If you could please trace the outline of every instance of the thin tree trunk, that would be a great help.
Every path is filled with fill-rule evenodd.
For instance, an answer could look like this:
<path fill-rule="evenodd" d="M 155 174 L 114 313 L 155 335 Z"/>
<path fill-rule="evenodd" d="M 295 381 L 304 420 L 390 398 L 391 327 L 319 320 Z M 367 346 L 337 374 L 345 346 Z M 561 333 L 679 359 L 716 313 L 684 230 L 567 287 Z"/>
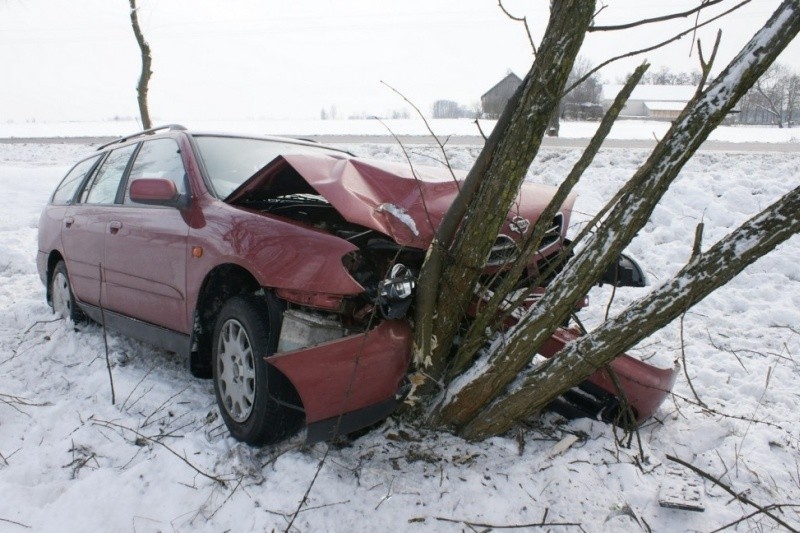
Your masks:
<path fill-rule="evenodd" d="M 515 263 L 505 274 L 503 281 L 494 289 L 494 293 L 477 314 L 463 338 L 448 374 L 449 379 L 463 372 L 479 350 L 496 330 L 498 325 L 519 305 L 519 301 L 511 302 L 508 309 L 504 309 L 502 316 L 498 317 L 497 309 L 504 308 L 503 304 L 539 247 L 547 228 L 554 217 L 596 155 L 633 90 L 650 65 L 645 63 L 634 71 L 608 110 L 587 147 L 568 175 L 559 187 L 549 204 L 542 213 L 523 246 Z M 526 294 L 516 300 L 523 300 Z"/>
<path fill-rule="evenodd" d="M 150 129 L 152 125 L 149 113 L 148 102 L 147 98 L 149 81 L 152 74 L 151 67 L 152 60 L 150 47 L 146 41 L 140 27 L 138 19 L 136 0 L 129 0 L 131 10 L 130 15 L 133 31 L 140 49 L 142 62 L 142 66 L 140 78 L 137 87 L 137 100 L 143 127 L 145 129 Z"/>
<path fill-rule="evenodd" d="M 552 4 L 550 21 L 531 70 L 524 80 L 519 104 L 505 111 L 503 117 L 508 117 L 508 126 L 500 131 L 500 122 L 490 138 L 498 140 L 496 145 L 488 143 L 479 157 L 480 165 L 471 171 L 461 195 L 475 194 L 471 201 L 457 200 L 461 206 L 469 204 L 470 208 L 463 220 L 448 215 L 444 220 L 452 225 L 441 232 L 451 233 L 433 242 L 420 276 L 417 318 L 415 332 L 415 360 L 428 379 L 428 388 L 422 387 L 422 392 L 429 392 L 431 383 L 438 381 L 443 374 L 452 341 L 473 293 L 473 289 L 510 207 L 547 129 L 551 110 L 557 105 L 595 9 L 595 0 L 563 0 Z M 448 237 L 456 233 L 452 247 Z M 446 253 L 448 261 L 442 261 Z"/>
<path fill-rule="evenodd" d="M 655 206 L 685 164 L 711 132 L 800 30 L 800 3 L 796 0 L 785 0 L 770 19 L 712 84 L 693 102 L 682 113 L 645 163 L 632 178 L 630 191 L 620 199 L 596 233 L 589 239 L 584 249 L 573 258 L 549 286 L 539 301 L 507 336 L 507 343 L 489 356 L 484 369 L 468 378 L 458 380 L 432 418 L 435 423 L 442 423 L 459 428 L 468 423 L 489 402 L 503 391 L 532 359 L 536 351 L 567 317 L 578 299 L 583 297 L 647 221 Z M 581 381 L 575 377 L 573 384 Z"/>

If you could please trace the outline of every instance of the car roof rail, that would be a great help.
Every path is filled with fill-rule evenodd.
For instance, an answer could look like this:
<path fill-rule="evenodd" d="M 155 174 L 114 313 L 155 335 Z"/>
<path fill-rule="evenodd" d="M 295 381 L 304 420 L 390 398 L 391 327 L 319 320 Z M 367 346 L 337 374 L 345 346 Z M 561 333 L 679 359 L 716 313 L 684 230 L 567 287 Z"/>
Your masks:
<path fill-rule="evenodd" d="M 112 141 L 102 145 L 97 148 L 98 151 L 112 145 L 122 143 L 140 136 L 150 135 L 162 130 L 175 131 L 185 131 L 188 129 L 184 126 L 179 124 L 169 124 L 161 126 L 155 127 L 132 134 L 118 138 Z"/>

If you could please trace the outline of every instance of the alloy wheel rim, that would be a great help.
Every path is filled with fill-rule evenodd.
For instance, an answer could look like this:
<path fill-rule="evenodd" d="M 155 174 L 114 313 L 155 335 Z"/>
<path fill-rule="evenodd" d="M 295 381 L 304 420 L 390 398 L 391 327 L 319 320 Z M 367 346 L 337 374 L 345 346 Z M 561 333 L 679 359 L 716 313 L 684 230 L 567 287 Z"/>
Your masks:
<path fill-rule="evenodd" d="M 52 300 L 54 312 L 64 318 L 69 318 L 71 314 L 71 304 L 69 283 L 67 278 L 62 272 L 58 272 L 55 276 L 52 291 Z"/>
<path fill-rule="evenodd" d="M 236 422 L 245 422 L 252 411 L 255 398 L 255 383 L 256 379 L 255 362 L 252 346 L 246 330 L 237 319 L 229 319 L 223 324 L 218 344 L 217 371 L 217 381 L 219 393 L 224 407 L 230 417 Z"/>

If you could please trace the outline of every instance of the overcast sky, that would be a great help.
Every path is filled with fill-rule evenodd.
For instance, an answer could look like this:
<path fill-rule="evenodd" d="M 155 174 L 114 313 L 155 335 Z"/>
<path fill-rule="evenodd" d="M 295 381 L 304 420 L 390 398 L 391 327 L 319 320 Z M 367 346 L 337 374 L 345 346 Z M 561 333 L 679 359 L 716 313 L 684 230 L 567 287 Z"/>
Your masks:
<path fill-rule="evenodd" d="M 295 0 L 140 0 L 140 22 L 153 51 L 153 76 L 150 87 L 151 113 L 158 122 L 196 119 L 265 118 L 314 118 L 333 105 L 341 119 L 355 113 L 386 114 L 405 107 L 405 102 L 379 82 L 384 81 L 399 89 L 428 113 L 435 99 L 452 99 L 471 106 L 510 69 L 522 77 L 531 64 L 532 56 L 524 28 L 503 15 L 495 0 Z M 128 0 L 0 0 L 0 121 L 96 120 L 138 115 L 135 89 L 140 69 L 139 53 L 130 25 Z M 780 3 L 776 0 L 753 0 L 744 9 L 697 32 L 709 50 L 718 28 L 723 30 L 717 73 Z M 691 24 L 687 20 L 621 32 L 589 34 L 582 54 L 595 64 L 625 51 L 657 43 Z M 608 7 L 598 15 L 597 24 L 619 23 L 693 7 L 699 0 L 604 0 Z M 697 52 L 690 54 L 691 38 L 687 37 L 665 49 L 647 54 L 655 70 L 664 64 L 674 71 L 697 70 Z M 546 25 L 549 0 L 505 0 L 504 5 L 514 14 L 527 16 L 535 39 L 540 39 Z M 606 82 L 615 82 L 642 60 L 642 56 L 610 66 L 601 73 Z M 796 40 L 778 61 L 800 72 L 800 44 Z M 726 8 L 739 1 L 726 0 Z"/>

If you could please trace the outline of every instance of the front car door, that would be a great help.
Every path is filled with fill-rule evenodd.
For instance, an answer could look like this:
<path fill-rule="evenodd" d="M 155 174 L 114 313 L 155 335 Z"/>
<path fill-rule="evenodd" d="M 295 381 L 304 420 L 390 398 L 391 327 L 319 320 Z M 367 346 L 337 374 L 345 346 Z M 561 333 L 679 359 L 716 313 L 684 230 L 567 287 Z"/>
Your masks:
<path fill-rule="evenodd" d="M 159 178 L 172 180 L 180 194 L 189 194 L 184 166 L 178 144 L 173 138 L 162 138 L 143 142 L 133 161 L 121 203 L 115 211 L 105 243 L 105 286 L 104 303 L 109 310 L 182 333 L 189 333 L 186 305 L 186 277 L 187 243 L 189 228 L 189 210 L 167 207 L 136 204 L 129 199 L 130 182 L 139 178 Z"/>

